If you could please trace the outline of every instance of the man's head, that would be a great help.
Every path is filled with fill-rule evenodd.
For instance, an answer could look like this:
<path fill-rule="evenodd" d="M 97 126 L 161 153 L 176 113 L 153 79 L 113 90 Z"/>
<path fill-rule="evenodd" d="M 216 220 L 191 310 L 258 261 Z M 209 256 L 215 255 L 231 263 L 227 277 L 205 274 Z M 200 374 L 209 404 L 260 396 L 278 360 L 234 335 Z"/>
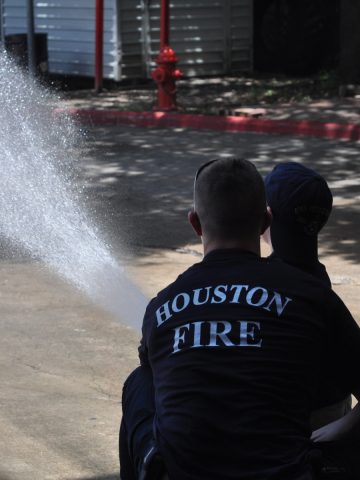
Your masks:
<path fill-rule="evenodd" d="M 189 214 L 190 221 L 198 235 L 202 235 L 206 239 L 219 242 L 224 241 L 237 241 L 257 239 L 268 224 L 268 217 L 266 213 L 266 201 L 264 185 L 262 178 L 253 164 L 247 160 L 235 158 L 217 159 L 201 166 L 196 175 L 194 189 L 194 211 Z"/>
<path fill-rule="evenodd" d="M 284 162 L 276 166 L 265 178 L 265 183 L 267 202 L 271 210 L 273 218 L 271 229 L 271 241 L 275 252 L 281 255 L 283 251 L 288 253 L 290 246 L 295 253 L 294 241 L 302 251 L 308 245 L 317 248 L 317 236 L 320 231 L 327 221 L 332 209 L 332 195 L 324 178 L 311 169 L 294 162 Z"/>

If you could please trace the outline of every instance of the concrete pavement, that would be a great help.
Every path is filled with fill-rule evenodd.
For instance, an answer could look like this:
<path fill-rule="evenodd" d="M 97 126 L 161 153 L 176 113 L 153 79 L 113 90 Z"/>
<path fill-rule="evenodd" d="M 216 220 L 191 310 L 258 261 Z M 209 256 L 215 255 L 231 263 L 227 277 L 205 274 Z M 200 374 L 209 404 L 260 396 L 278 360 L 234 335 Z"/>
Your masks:
<path fill-rule="evenodd" d="M 1 262 L 0 321 L 2 334 L 0 338 L 0 371 L 2 382 L 0 397 L 0 480 L 34 479 L 39 480 L 113 480 L 118 477 L 117 437 L 121 411 L 121 386 L 128 373 L 137 363 L 138 334 L 127 327 L 125 318 L 115 320 L 38 264 L 13 258 Z M 147 295 L 151 296 L 192 263 L 201 259 L 200 247 L 187 224 L 186 213 L 190 207 L 194 172 L 201 163 L 216 156 L 242 155 L 254 161 L 264 175 L 277 161 L 294 160 L 314 168 L 326 177 L 334 194 L 336 208 L 321 239 L 323 260 L 328 267 L 335 289 L 346 301 L 356 318 L 360 322 L 360 282 L 359 209 L 360 191 L 359 144 L 302 138 L 275 137 L 262 135 L 189 131 L 182 129 L 152 129 L 119 126 L 88 129 L 86 140 L 79 154 L 79 187 L 84 186 L 88 208 L 107 235 L 116 256 L 127 268 L 129 274 Z"/>

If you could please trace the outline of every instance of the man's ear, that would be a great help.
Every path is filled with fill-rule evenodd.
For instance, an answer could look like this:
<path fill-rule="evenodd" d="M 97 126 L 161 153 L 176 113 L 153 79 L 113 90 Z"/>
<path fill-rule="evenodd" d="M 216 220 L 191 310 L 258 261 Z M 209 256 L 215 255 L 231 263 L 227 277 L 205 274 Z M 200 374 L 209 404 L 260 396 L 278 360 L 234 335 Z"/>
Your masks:
<path fill-rule="evenodd" d="M 263 235 L 265 231 L 269 228 L 272 222 L 273 217 L 272 212 L 270 207 L 267 207 L 267 209 L 265 213 L 264 213 L 262 225 L 260 234 Z"/>
<path fill-rule="evenodd" d="M 196 234 L 201 237 L 202 235 L 202 229 L 201 225 L 200 220 L 197 213 L 194 211 L 192 210 L 188 212 L 188 220 Z"/>

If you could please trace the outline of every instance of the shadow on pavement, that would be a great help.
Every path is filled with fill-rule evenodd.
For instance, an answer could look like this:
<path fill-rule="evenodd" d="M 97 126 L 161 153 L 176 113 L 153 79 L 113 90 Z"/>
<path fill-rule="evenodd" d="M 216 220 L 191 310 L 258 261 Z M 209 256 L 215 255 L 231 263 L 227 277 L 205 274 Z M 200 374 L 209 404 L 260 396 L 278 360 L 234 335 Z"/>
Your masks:
<path fill-rule="evenodd" d="M 7 474 L 0 471 L 0 480 L 13 480 L 11 476 Z"/>
<path fill-rule="evenodd" d="M 338 206 L 334 210 L 328 225 L 323 234 L 321 240 L 327 254 L 338 254 L 355 263 L 360 260 L 359 226 L 360 172 L 358 156 L 360 152 L 358 143 L 250 134 L 237 134 L 177 129 L 156 129 L 118 126 L 92 129 L 88 135 L 88 149 L 83 155 L 81 162 L 81 182 L 85 184 L 89 205 L 105 230 L 109 232 L 110 241 L 113 245 L 126 247 L 131 251 L 144 248 L 161 248 L 176 249 L 199 242 L 187 222 L 187 212 L 191 208 L 193 180 L 195 172 L 201 163 L 218 156 L 242 156 L 255 162 L 261 173 L 265 175 L 279 161 L 297 161 L 315 169 L 326 178 L 329 183 Z"/>
<path fill-rule="evenodd" d="M 304 138 L 295 138 L 283 136 L 187 130 L 179 128 L 169 129 L 118 126 L 114 127 L 98 127 L 91 129 L 77 165 L 80 171 L 79 188 L 85 191 L 85 202 L 101 231 L 106 233 L 106 239 L 114 248 L 115 253 L 120 252 L 145 255 L 151 248 L 161 248 L 174 250 L 199 243 L 187 221 L 187 213 L 192 205 L 192 192 L 194 175 L 198 167 L 209 159 L 220 156 L 242 156 L 255 162 L 263 176 L 279 161 L 298 161 L 316 170 L 326 178 L 334 195 L 336 205 L 329 221 L 321 236 L 321 245 L 324 253 L 328 255 L 337 254 L 354 263 L 358 263 L 360 259 L 360 243 L 358 239 L 360 232 L 360 169 L 359 164 L 360 144 L 355 142 L 341 142 Z M 13 254 L 12 246 L 1 239 L 0 258 L 28 260 L 26 254 Z"/>

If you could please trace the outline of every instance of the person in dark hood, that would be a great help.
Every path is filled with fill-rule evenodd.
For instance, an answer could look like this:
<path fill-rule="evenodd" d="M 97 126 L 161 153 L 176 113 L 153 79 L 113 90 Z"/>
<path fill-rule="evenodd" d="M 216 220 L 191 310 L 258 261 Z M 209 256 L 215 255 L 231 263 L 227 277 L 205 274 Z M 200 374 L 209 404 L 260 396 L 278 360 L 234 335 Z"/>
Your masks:
<path fill-rule="evenodd" d="M 318 259 L 318 235 L 327 222 L 332 210 L 333 197 L 325 179 L 313 170 L 295 162 L 284 162 L 278 164 L 265 178 L 265 185 L 267 202 L 272 216 L 271 226 L 265 235 L 265 240 L 271 244 L 273 251 L 272 256 L 311 274 L 323 281 L 326 285 L 332 286 L 324 265 Z"/>

